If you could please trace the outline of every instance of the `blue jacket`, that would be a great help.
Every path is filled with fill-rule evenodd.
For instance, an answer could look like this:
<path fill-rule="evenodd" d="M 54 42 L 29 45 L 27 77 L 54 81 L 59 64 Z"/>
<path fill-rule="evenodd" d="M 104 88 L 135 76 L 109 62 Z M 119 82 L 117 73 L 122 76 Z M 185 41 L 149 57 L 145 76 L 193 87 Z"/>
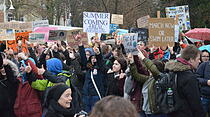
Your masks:
<path fill-rule="evenodd" d="M 210 80 L 210 61 L 206 62 L 204 62 L 200 64 L 197 70 L 197 74 L 199 75 L 198 78 L 199 82 L 201 86 L 201 95 L 205 96 L 203 97 L 209 97 L 210 99 L 210 86 L 208 86 L 207 81 Z"/>

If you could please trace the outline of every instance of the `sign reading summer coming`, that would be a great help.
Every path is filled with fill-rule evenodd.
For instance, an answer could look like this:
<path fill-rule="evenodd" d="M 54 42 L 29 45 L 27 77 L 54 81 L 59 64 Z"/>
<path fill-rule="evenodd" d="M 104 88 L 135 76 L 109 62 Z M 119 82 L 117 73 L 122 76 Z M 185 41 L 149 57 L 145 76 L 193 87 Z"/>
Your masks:
<path fill-rule="evenodd" d="M 123 15 L 113 14 L 112 13 L 111 22 L 113 24 L 123 24 Z"/>
<path fill-rule="evenodd" d="M 174 19 L 172 18 L 149 18 L 149 45 L 160 46 L 167 46 L 169 44 L 170 46 L 174 46 Z"/>
<path fill-rule="evenodd" d="M 86 32 L 83 32 L 83 29 L 76 29 L 78 30 L 74 30 L 68 31 L 67 36 L 67 41 L 70 47 L 75 48 L 77 48 L 80 42 L 82 42 L 84 46 L 88 46 L 88 37 Z"/>
<path fill-rule="evenodd" d="M 192 27 L 190 27 L 190 22 L 189 9 L 188 5 L 186 5 L 184 6 L 168 7 L 165 8 L 166 12 L 166 17 L 169 18 L 175 18 L 176 16 L 177 14 L 178 16 L 178 18 L 179 30 L 183 31 L 181 30 L 188 30 Z"/>
<path fill-rule="evenodd" d="M 110 13 L 106 13 L 90 12 L 83 12 L 83 32 L 98 33 L 109 33 L 110 29 Z"/>
<path fill-rule="evenodd" d="M 131 53 L 135 55 L 138 53 L 137 50 L 136 45 L 137 47 L 137 43 L 138 35 L 137 33 L 126 33 L 128 34 L 124 34 L 123 37 L 122 42 L 124 46 L 126 53 Z"/>

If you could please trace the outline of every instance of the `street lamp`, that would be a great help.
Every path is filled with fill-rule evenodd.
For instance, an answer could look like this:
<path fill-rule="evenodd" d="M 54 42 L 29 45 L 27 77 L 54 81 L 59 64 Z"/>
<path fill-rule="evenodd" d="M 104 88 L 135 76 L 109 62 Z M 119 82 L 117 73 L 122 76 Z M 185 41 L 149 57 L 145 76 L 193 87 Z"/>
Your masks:
<path fill-rule="evenodd" d="M 4 6 L 4 22 L 7 22 L 6 7 L 6 0 L 4 0 L 4 4 L 3 2 Z M 11 0 L 9 0 L 10 2 L 10 8 L 9 9 L 11 10 L 15 9 L 13 5 Z"/>

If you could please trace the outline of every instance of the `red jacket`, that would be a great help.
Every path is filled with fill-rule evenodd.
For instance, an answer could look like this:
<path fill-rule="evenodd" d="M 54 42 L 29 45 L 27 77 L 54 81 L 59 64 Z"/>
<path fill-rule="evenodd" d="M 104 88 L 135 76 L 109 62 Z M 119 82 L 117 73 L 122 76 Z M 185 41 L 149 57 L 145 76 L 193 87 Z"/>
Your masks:
<path fill-rule="evenodd" d="M 42 115 L 42 110 L 41 103 L 39 99 L 38 94 L 35 89 L 32 88 L 28 82 L 27 80 L 26 82 L 22 83 L 22 80 L 20 76 L 18 79 L 19 81 L 20 79 L 20 81 L 17 93 L 16 102 L 15 100 L 14 110 L 16 117 L 41 117 Z"/>

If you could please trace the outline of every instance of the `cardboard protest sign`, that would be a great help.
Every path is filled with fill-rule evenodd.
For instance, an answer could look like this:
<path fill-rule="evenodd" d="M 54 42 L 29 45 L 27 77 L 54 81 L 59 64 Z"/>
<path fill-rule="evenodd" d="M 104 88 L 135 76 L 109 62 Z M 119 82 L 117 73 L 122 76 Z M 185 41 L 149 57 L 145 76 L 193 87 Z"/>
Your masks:
<path fill-rule="evenodd" d="M 148 15 L 146 16 L 144 16 L 138 19 L 137 18 L 137 22 L 138 28 L 148 28 L 148 19 L 151 17 Z"/>
<path fill-rule="evenodd" d="M 30 33 L 29 36 L 29 42 L 33 43 L 37 42 L 35 43 L 41 43 L 41 44 L 45 43 L 44 39 L 45 41 L 45 34 L 43 33 Z"/>
<path fill-rule="evenodd" d="M 14 52 L 19 52 L 20 51 L 27 52 L 28 51 L 26 43 L 26 39 L 28 42 L 29 34 L 30 33 L 32 32 L 22 32 L 20 33 L 15 33 L 15 37 L 16 39 L 12 41 L 7 41 L 7 44 L 9 48 L 13 49 Z M 22 50 L 18 50 L 18 43 L 19 39 L 22 43 L 21 46 L 20 46 Z"/>
<path fill-rule="evenodd" d="M 38 21 L 33 21 L 32 23 L 32 27 L 33 31 L 36 27 L 48 27 L 49 25 L 49 21 L 47 20 L 42 20 Z"/>
<path fill-rule="evenodd" d="M 83 12 L 83 32 L 98 33 L 109 33 L 110 31 L 110 13 L 106 13 L 90 12 Z"/>
<path fill-rule="evenodd" d="M 136 33 L 126 33 L 128 34 L 124 34 L 122 40 L 122 42 L 124 46 L 126 53 L 131 53 L 135 55 L 138 53 L 137 48 L 136 49 L 137 44 L 138 34 Z"/>
<path fill-rule="evenodd" d="M 0 39 L 1 41 L 6 40 L 15 40 L 15 31 L 12 29 L 0 29 Z"/>
<path fill-rule="evenodd" d="M 4 22 L 4 12 L 0 10 L 0 22 Z"/>
<path fill-rule="evenodd" d="M 78 30 L 74 30 L 68 31 L 67 36 L 67 42 L 69 46 L 73 48 L 77 48 L 81 41 L 83 44 L 83 45 L 87 47 L 88 45 L 88 36 L 86 32 L 83 32 L 83 29 L 76 29 Z"/>
<path fill-rule="evenodd" d="M 179 29 L 180 31 L 185 30 L 189 30 L 191 29 L 190 24 L 189 9 L 188 5 L 184 5 L 186 6 L 179 6 L 171 7 L 167 7 L 165 8 L 166 12 L 166 17 L 169 18 L 175 18 L 176 16 L 177 15 L 178 15 L 178 19 Z"/>
<path fill-rule="evenodd" d="M 67 33 L 67 31 L 61 30 L 50 30 L 49 32 L 49 36 L 48 40 L 53 41 L 57 41 L 58 40 L 62 41 L 66 41 Z"/>
<path fill-rule="evenodd" d="M 32 28 L 32 23 L 30 22 L 25 22 L 27 23 L 23 22 L 25 23 L 13 22 L 7 22 L 5 23 L 0 23 L 0 29 L 9 29 L 24 30 L 30 30 L 31 32 Z"/>
<path fill-rule="evenodd" d="M 149 45 L 160 46 L 167 46 L 169 44 L 170 46 L 174 46 L 174 19 L 172 18 L 150 18 L 149 21 Z"/>
<path fill-rule="evenodd" d="M 144 28 L 130 28 L 129 31 L 129 33 L 138 33 L 138 37 L 137 42 L 142 41 L 147 44 L 148 42 L 148 29 Z"/>
<path fill-rule="evenodd" d="M 113 24 L 123 24 L 123 15 L 113 14 L 112 13 L 111 22 Z"/>

